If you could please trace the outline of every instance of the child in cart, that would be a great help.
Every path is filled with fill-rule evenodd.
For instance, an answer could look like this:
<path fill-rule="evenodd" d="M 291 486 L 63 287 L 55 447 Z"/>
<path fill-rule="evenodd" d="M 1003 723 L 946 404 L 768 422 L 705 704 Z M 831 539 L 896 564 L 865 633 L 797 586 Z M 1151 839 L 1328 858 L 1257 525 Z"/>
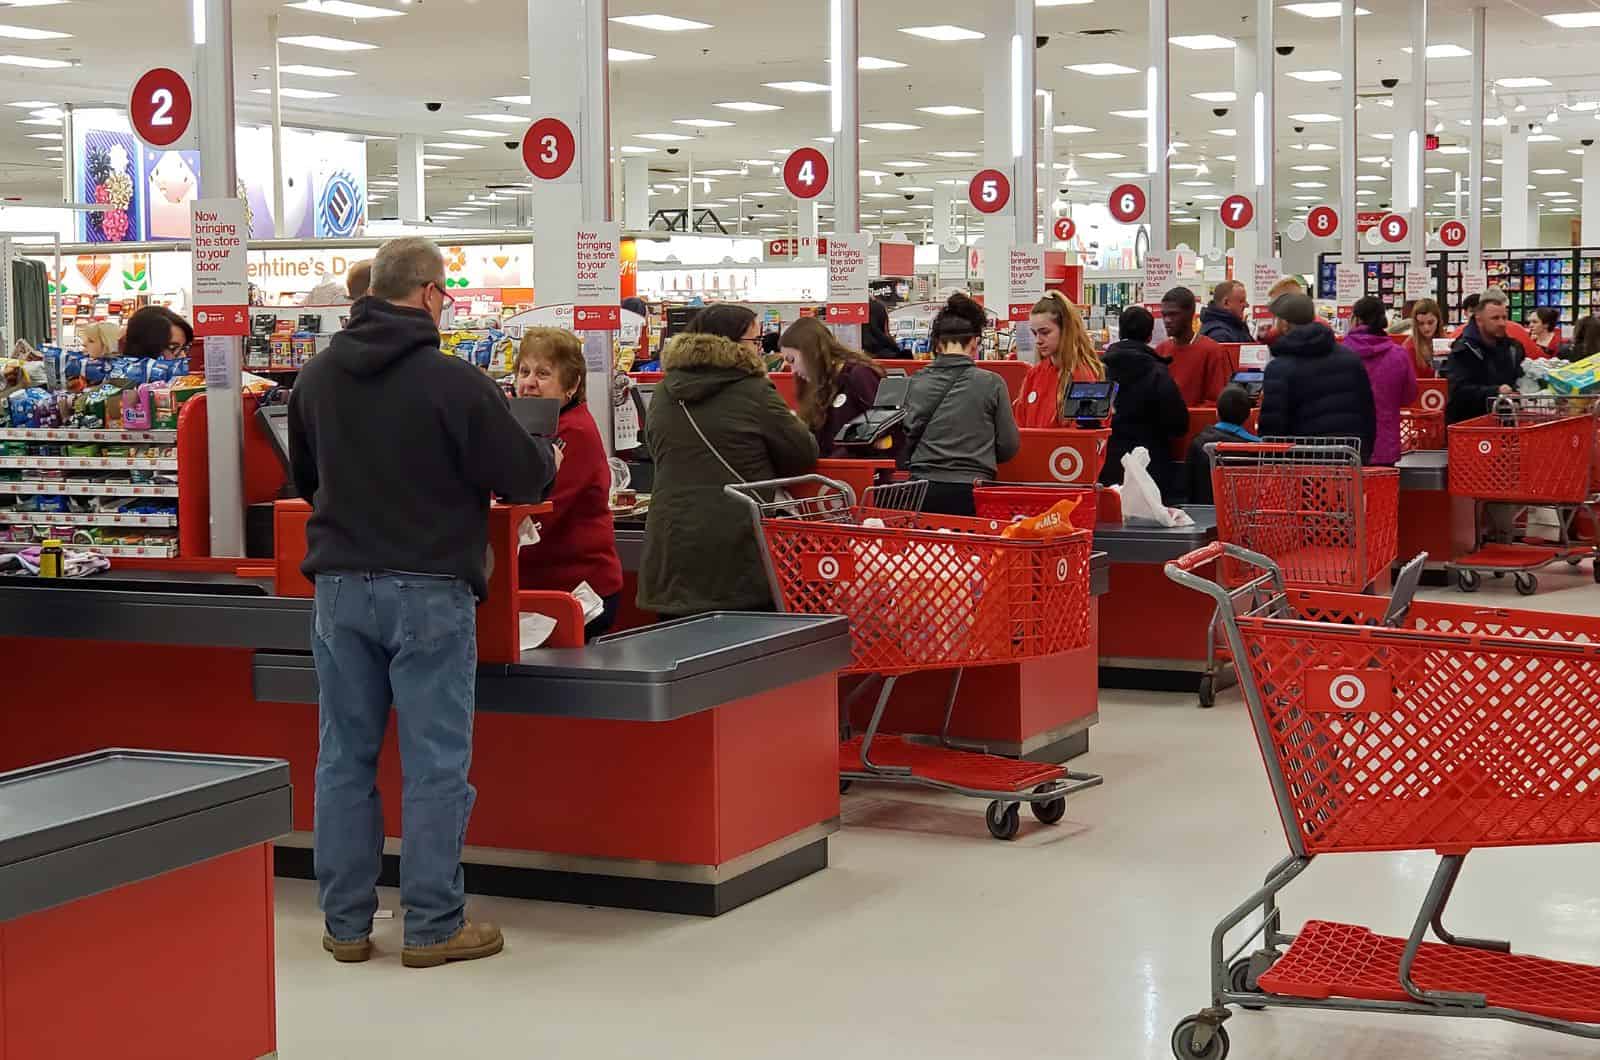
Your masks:
<path fill-rule="evenodd" d="M 1224 389 L 1217 399 L 1218 422 L 1197 435 L 1190 444 L 1186 459 L 1187 503 L 1198 505 L 1209 505 L 1214 503 L 1210 455 L 1205 446 L 1218 443 L 1256 442 L 1260 439 L 1245 426 L 1255 405 L 1244 387 L 1234 384 Z"/>

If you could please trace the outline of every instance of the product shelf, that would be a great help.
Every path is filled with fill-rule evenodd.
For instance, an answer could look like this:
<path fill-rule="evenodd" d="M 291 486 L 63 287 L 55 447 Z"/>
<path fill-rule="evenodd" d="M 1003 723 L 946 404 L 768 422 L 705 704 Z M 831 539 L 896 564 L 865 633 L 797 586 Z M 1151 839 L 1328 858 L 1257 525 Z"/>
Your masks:
<path fill-rule="evenodd" d="M 0 508 L 0 525 L 92 526 L 109 527 L 171 528 L 177 526 L 177 516 L 173 514 L 72 513 L 28 512 L 7 512 Z"/>
<path fill-rule="evenodd" d="M 78 457 L 68 456 L 0 456 L 0 468 L 15 469 L 104 470 L 157 470 L 176 471 L 178 466 L 177 458 L 124 457 L 119 456 Z"/>
<path fill-rule="evenodd" d="M 8 482 L 0 481 L 0 494 L 141 497 L 178 498 L 179 487 L 175 485 L 34 480 L 30 481 Z"/>
<path fill-rule="evenodd" d="M 176 429 L 142 430 L 91 429 L 85 428 L 0 428 L 0 441 L 19 441 L 28 442 L 57 441 L 83 443 L 150 444 L 175 444 L 177 440 Z"/>
<path fill-rule="evenodd" d="M 63 546 L 78 551 L 94 552 L 111 558 L 174 559 L 177 554 L 177 544 L 155 546 L 151 545 L 119 545 L 64 542 Z M 0 552 L 16 552 L 38 547 L 38 542 L 0 542 Z"/>

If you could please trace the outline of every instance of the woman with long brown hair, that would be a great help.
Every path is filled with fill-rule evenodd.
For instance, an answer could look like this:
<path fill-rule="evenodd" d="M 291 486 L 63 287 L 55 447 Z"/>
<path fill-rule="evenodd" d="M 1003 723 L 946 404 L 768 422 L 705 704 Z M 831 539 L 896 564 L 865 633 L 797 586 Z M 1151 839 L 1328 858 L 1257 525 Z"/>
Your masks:
<path fill-rule="evenodd" d="M 1094 349 L 1081 314 L 1068 298 L 1055 291 L 1049 291 L 1032 309 L 1030 321 L 1037 342 L 1038 362 L 1029 369 L 1013 408 L 1018 426 L 1025 428 L 1046 428 L 1072 425 L 1061 413 L 1071 383 L 1104 380 L 1105 369 Z"/>
<path fill-rule="evenodd" d="M 816 437 L 822 458 L 857 456 L 884 457 L 885 452 L 836 446 L 834 440 L 839 431 L 853 419 L 872 408 L 884 372 L 864 353 L 841 344 L 827 326 L 816 317 L 803 317 L 787 328 L 780 338 L 781 353 L 796 375 L 799 415 Z"/>
<path fill-rule="evenodd" d="M 1414 303 L 1411 314 L 1411 332 L 1403 345 L 1410 357 L 1418 380 L 1438 377 L 1433 362 L 1433 341 L 1444 336 L 1442 310 L 1436 300 L 1425 298 Z"/>

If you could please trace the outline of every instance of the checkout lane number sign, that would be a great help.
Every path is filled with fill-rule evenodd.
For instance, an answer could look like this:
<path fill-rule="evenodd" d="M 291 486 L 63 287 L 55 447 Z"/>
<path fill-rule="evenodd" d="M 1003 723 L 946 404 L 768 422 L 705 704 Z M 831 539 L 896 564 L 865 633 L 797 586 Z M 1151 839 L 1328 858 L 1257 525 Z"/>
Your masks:
<path fill-rule="evenodd" d="M 995 169 L 986 169 L 975 175 L 969 186 L 969 200 L 975 209 L 984 214 L 994 214 L 1006 208 L 1011 196 L 1011 187 L 1009 179 L 1005 174 Z"/>
<path fill-rule="evenodd" d="M 574 166 L 577 144 L 573 125 L 559 117 L 546 116 L 532 122 L 523 137 L 521 152 L 526 168 L 535 179 L 551 182 L 565 182 L 575 178 Z"/>
<path fill-rule="evenodd" d="M 156 68 L 145 73 L 136 82 L 130 95 L 128 109 L 130 125 L 140 140 L 151 147 L 164 148 L 172 146 L 184 138 L 190 126 L 193 105 L 191 91 L 183 76 L 170 68 Z"/>
<path fill-rule="evenodd" d="M 783 178 L 786 189 L 797 199 L 808 200 L 817 197 L 827 188 L 830 174 L 827 158 L 817 149 L 803 146 L 790 154 L 783 167 Z"/>

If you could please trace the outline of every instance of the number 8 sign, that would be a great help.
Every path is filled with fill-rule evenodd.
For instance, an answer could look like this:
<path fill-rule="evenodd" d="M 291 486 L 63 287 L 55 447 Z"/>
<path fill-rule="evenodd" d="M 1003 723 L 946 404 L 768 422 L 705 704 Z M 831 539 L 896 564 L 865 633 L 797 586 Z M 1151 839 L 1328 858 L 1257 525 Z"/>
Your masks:
<path fill-rule="evenodd" d="M 576 180 L 574 165 L 577 147 L 572 125 L 558 117 L 543 117 L 533 122 L 525 133 L 522 143 L 522 155 L 526 168 L 535 179 L 552 182 Z"/>
<path fill-rule="evenodd" d="M 1114 189 L 1110 195 L 1109 210 L 1113 218 L 1120 223 L 1127 224 L 1137 222 L 1145 213 L 1147 202 L 1145 193 L 1138 185 L 1124 184 Z"/>

